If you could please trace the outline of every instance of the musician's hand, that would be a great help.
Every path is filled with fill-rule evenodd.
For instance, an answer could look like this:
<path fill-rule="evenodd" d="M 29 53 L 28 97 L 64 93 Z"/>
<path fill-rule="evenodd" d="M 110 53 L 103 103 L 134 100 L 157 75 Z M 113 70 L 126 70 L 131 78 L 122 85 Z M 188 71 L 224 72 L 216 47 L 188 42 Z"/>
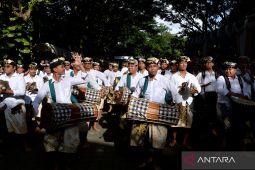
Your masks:
<path fill-rule="evenodd" d="M 75 63 L 73 64 L 81 66 L 82 64 L 82 58 L 80 54 L 77 53 L 76 52 L 74 56 L 73 54 L 73 58 L 75 59 Z"/>

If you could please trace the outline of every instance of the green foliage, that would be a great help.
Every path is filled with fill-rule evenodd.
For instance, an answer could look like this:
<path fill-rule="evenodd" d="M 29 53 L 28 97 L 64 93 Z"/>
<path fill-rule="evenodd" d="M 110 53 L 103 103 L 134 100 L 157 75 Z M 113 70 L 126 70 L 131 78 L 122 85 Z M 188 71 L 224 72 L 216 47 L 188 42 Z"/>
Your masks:
<path fill-rule="evenodd" d="M 1 43 L 0 51 L 1 49 L 0 55 L 1 59 L 2 57 L 7 56 L 16 60 L 21 59 L 31 59 L 31 53 L 32 41 L 33 23 L 30 15 L 33 8 L 36 4 L 43 2 L 43 0 L 18 1 L 13 1 L 3 0 L 0 6 L 0 28 L 1 26 L 0 35 L 0 45 Z M 48 0 L 45 1 L 48 3 Z"/>
<path fill-rule="evenodd" d="M 144 56 L 148 57 L 153 56 L 164 58 L 174 58 L 184 53 L 185 45 L 185 39 L 183 38 L 172 35 L 166 27 L 162 25 L 158 26 L 156 24 L 152 24 L 152 29 L 154 30 L 148 31 L 143 30 L 136 28 L 138 27 L 133 27 L 131 31 L 127 34 L 124 34 L 122 39 L 119 41 L 118 48 L 122 49 L 122 53 L 126 54 L 124 55 Z"/>

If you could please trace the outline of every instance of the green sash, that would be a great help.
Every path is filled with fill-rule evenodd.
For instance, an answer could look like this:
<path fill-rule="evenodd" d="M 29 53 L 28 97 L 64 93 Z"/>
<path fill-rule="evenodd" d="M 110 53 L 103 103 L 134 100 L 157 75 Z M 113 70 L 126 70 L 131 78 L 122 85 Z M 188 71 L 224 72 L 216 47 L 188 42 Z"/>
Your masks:
<path fill-rule="evenodd" d="M 127 74 L 127 86 L 130 90 L 131 86 L 131 75 L 129 74 Z"/>
<path fill-rule="evenodd" d="M 144 87 L 143 88 L 143 92 L 142 96 L 144 97 L 145 94 L 148 87 L 148 76 L 145 76 Z"/>
<path fill-rule="evenodd" d="M 51 79 L 47 82 L 49 82 L 49 86 L 52 99 L 53 102 L 56 103 L 56 95 L 54 85 L 52 81 L 52 79 Z"/>
<path fill-rule="evenodd" d="M 72 77 L 74 77 L 74 72 L 72 70 L 70 73 L 71 78 Z"/>

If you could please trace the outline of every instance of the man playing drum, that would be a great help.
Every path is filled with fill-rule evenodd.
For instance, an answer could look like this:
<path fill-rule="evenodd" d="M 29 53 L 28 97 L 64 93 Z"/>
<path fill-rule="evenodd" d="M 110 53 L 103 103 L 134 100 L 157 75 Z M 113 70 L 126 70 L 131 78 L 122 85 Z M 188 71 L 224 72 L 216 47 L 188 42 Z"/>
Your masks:
<path fill-rule="evenodd" d="M 138 68 L 138 61 L 134 59 L 130 59 L 128 62 L 128 73 L 122 76 L 115 89 L 115 92 L 117 96 L 121 96 L 116 98 L 119 100 L 124 101 L 128 101 L 129 95 L 133 93 L 139 81 L 142 77 L 142 75 L 137 72 Z M 117 140 L 117 142 L 122 142 L 120 143 L 129 145 L 129 139 L 128 141 L 130 133 L 131 125 L 130 123 L 122 119 L 125 118 L 126 118 L 127 106 L 126 108 L 127 103 L 123 103 L 124 106 L 120 105 L 115 105 L 116 108 L 117 106 L 116 112 L 118 112 L 117 115 L 120 116 L 120 121 L 118 126 L 117 124 L 117 129 L 118 129 L 120 133 L 115 136 L 120 140 Z M 118 101 L 115 102 L 119 103 Z M 115 143 L 116 144 L 118 145 L 119 144 Z M 125 99 L 122 98 L 127 98 Z"/>
<path fill-rule="evenodd" d="M 241 77 L 242 76 L 237 76 L 237 64 L 233 62 L 229 62 L 227 60 L 224 64 L 226 70 L 225 75 L 221 76 L 217 79 L 217 93 L 218 97 L 217 102 L 217 116 L 223 127 L 224 135 L 225 138 L 222 144 L 222 147 L 228 147 L 228 144 L 232 143 L 230 136 L 232 134 L 230 133 L 232 121 L 232 104 L 230 98 L 230 97 L 234 97 L 248 99 L 249 94 L 250 94 L 249 90 L 250 90 L 245 82 Z"/>
<path fill-rule="evenodd" d="M 79 136 L 79 124 L 75 124 L 71 127 L 65 128 L 65 129 L 52 132 L 46 132 L 44 139 L 44 146 L 47 153 L 48 151 L 49 161 L 54 161 L 53 164 L 55 169 L 64 169 L 68 167 L 71 162 L 75 159 L 75 154 L 80 141 Z M 50 67 L 53 73 L 53 78 L 44 84 L 42 88 L 38 90 L 38 94 L 35 99 L 33 105 L 36 113 L 38 113 L 38 106 L 47 95 L 48 101 L 50 103 L 54 102 L 57 103 L 71 103 L 71 89 L 73 85 L 83 84 L 84 83 L 88 83 L 89 80 L 86 79 L 86 77 L 63 77 L 64 71 L 65 71 L 64 64 L 64 58 L 56 58 L 50 63 Z M 76 57 L 76 64 L 81 66 L 81 59 Z M 99 90 L 100 88 L 95 81 L 90 81 L 96 88 L 97 85 Z M 57 154 L 58 152 L 63 154 Z"/>
<path fill-rule="evenodd" d="M 159 103 L 164 104 L 170 102 L 165 100 L 170 98 L 175 94 L 172 94 L 173 85 L 167 78 L 160 74 L 157 74 L 159 69 L 158 62 L 159 64 L 159 59 L 155 58 L 148 58 L 146 62 L 147 68 L 149 75 L 144 77 L 140 79 L 132 96 L 137 98 L 142 97 L 150 101 Z M 152 147 L 153 151 L 152 153 L 148 153 L 147 158 L 144 163 L 140 165 L 142 167 L 147 166 L 148 163 L 153 163 L 155 169 L 160 169 L 158 162 L 162 151 L 165 146 L 167 135 L 167 127 L 162 125 L 156 124 L 138 123 L 134 123 L 132 129 L 131 136 L 131 140 L 130 142 L 131 146 L 136 146 L 143 145 L 145 141 L 148 145 L 147 150 L 148 152 Z M 145 136 L 146 140 L 142 139 L 140 141 L 136 140 L 140 136 Z M 143 133 L 139 133 L 141 129 L 145 129 Z"/>
<path fill-rule="evenodd" d="M 19 140 L 18 142 L 25 144 L 25 134 L 27 133 L 26 114 L 25 104 L 24 100 L 25 90 L 25 81 L 23 75 L 19 75 L 16 71 L 16 64 L 13 60 L 7 59 L 8 60 L 4 60 L 4 72 L 5 73 L 0 76 L 0 81 L 4 81 L 9 85 L 3 86 L 1 84 L 0 92 L 1 98 L 4 100 L 0 102 L 2 103 L 0 104 L 5 104 L 7 107 L 2 114 L 3 114 L 0 119 L 1 126 L 5 125 L 6 123 L 8 133 L 5 132 L 7 131 L 1 132 L 1 135 L 5 134 L 4 139 L 8 136 L 10 137 L 13 133 Z M 4 129 L 6 130 L 6 126 Z"/>

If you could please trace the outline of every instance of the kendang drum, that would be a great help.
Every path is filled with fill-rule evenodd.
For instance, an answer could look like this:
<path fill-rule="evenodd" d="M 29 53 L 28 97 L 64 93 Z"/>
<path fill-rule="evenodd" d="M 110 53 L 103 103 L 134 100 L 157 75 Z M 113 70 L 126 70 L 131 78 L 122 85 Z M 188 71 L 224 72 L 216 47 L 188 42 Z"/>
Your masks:
<path fill-rule="evenodd" d="M 120 87 L 119 89 L 119 93 L 115 94 L 115 98 L 116 104 L 126 105 L 128 102 L 129 96 L 131 92 L 130 91 L 127 87 Z"/>
<path fill-rule="evenodd" d="M 42 129 L 43 128 L 47 130 L 55 130 L 61 128 L 72 126 L 78 123 L 79 123 L 90 120 L 94 120 L 97 118 L 98 114 L 98 110 L 95 104 L 87 103 L 64 104 L 56 103 L 45 103 L 42 108 L 41 113 L 41 121 L 40 125 Z"/>
<path fill-rule="evenodd" d="M 132 97 L 130 100 L 128 107 L 127 119 L 135 120 L 145 122 L 149 122 L 157 124 L 171 125 L 175 125 L 177 124 L 179 119 L 177 106 L 174 104 L 170 105 L 166 104 L 160 104 L 155 102 L 151 102 L 147 99 L 140 98 L 136 98 Z"/>
<path fill-rule="evenodd" d="M 255 102 L 251 100 L 244 99 L 235 97 L 231 97 L 232 104 L 233 110 L 232 108 L 233 112 L 239 112 L 239 114 L 245 113 L 248 114 L 254 114 L 255 104 Z"/>

